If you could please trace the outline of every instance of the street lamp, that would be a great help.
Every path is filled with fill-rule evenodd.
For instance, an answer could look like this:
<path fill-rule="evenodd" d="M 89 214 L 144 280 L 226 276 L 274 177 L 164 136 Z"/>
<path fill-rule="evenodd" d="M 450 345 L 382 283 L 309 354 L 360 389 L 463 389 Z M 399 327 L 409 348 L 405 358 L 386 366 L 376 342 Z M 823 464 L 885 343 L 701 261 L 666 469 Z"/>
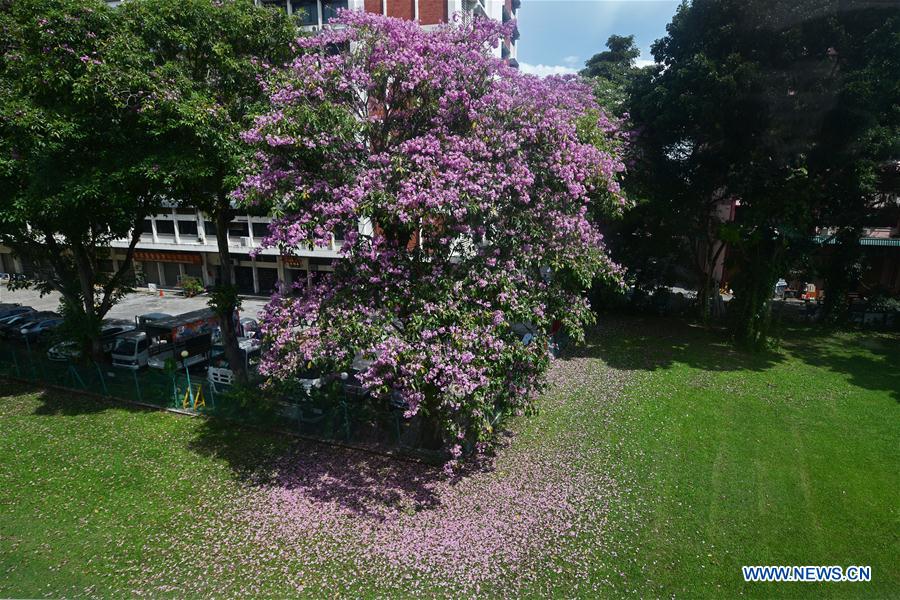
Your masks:
<path fill-rule="evenodd" d="M 186 360 L 190 353 L 186 350 L 182 350 L 181 354 L 182 362 L 184 368 L 187 376 L 188 394 L 191 402 L 191 407 L 195 409 L 195 400 L 193 396 L 192 387 L 189 370 L 186 364 Z"/>
<path fill-rule="evenodd" d="M 348 372 L 342 372 L 338 375 L 342 381 L 341 385 L 343 393 L 343 399 L 341 403 L 344 416 L 346 441 L 349 441 L 350 437 L 350 428 L 348 408 L 349 396 L 348 398 L 347 381 L 349 377 Z"/>

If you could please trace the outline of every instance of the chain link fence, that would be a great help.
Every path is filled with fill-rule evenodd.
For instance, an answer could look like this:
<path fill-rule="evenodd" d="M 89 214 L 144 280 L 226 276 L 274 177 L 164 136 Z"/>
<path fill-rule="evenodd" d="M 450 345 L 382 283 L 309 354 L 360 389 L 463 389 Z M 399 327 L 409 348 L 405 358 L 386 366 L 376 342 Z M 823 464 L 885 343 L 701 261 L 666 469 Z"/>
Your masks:
<path fill-rule="evenodd" d="M 0 376 L 29 382 L 42 386 L 50 386 L 98 395 L 141 405 L 226 419 L 247 425 L 289 432 L 300 436 L 367 448 L 408 453 L 422 458 L 438 460 L 438 455 L 423 442 L 430 436 L 423 434 L 421 418 L 404 418 L 402 409 L 349 394 L 339 380 L 308 392 L 299 387 L 291 392 L 264 389 L 259 382 L 238 386 L 216 384 L 208 380 L 204 369 L 163 371 L 153 369 L 129 370 L 83 360 L 66 362 L 50 360 L 41 350 L 0 343 Z"/>

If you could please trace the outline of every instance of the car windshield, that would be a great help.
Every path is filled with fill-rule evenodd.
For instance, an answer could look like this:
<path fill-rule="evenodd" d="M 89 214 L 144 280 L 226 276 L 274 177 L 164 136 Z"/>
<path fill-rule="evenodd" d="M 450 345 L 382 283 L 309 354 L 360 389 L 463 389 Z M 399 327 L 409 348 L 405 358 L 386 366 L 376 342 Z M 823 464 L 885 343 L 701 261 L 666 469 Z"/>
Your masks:
<path fill-rule="evenodd" d="M 121 338 L 117 340 L 113 350 L 114 355 L 115 354 L 132 356 L 135 354 L 136 340 L 129 338 Z"/>

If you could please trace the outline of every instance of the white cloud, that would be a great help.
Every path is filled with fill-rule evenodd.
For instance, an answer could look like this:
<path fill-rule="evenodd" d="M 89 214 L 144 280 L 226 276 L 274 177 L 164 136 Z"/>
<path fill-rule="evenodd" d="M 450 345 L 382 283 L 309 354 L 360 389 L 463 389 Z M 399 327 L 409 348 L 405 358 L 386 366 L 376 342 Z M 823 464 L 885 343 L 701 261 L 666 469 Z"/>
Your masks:
<path fill-rule="evenodd" d="M 650 66 L 656 64 L 654 60 L 650 59 L 638 59 L 634 62 L 638 68 L 642 68 L 648 66 Z"/>
<path fill-rule="evenodd" d="M 540 77 L 544 77 L 550 75 L 559 75 L 576 74 L 577 70 L 571 67 L 562 65 L 546 65 L 540 64 L 534 65 L 522 62 L 519 62 L 519 68 L 521 73 L 535 75 Z"/>
<path fill-rule="evenodd" d="M 571 55 L 563 58 L 563 62 L 567 65 L 572 66 L 578 63 L 580 57 L 575 55 Z"/>

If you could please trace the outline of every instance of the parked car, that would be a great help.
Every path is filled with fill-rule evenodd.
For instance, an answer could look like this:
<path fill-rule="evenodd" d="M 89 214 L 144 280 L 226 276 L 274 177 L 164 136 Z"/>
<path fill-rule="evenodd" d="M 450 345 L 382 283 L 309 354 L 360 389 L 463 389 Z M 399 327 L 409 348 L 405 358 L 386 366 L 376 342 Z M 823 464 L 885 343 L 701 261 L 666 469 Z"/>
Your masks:
<path fill-rule="evenodd" d="M 0 319 L 5 319 L 12 316 L 36 312 L 34 308 L 27 306 L 23 306 L 16 304 L 6 304 L 4 305 L 0 305 Z"/>
<path fill-rule="evenodd" d="M 4 283 L 8 283 L 10 280 L 10 274 L 5 272 L 0 272 L 0 284 Z"/>
<path fill-rule="evenodd" d="M 42 318 L 32 322 L 24 324 L 17 332 L 13 332 L 13 337 L 26 340 L 30 343 L 39 342 L 47 338 L 49 334 L 63 324 L 64 320 L 60 317 L 50 317 L 48 318 Z"/>
<path fill-rule="evenodd" d="M 109 354 L 112 350 L 119 336 L 136 329 L 136 324 L 126 320 L 106 320 L 101 327 L 101 339 L 104 353 Z M 79 343 L 74 341 L 64 341 L 55 345 L 48 350 L 48 359 L 55 361 L 70 361 L 79 359 L 83 353 Z"/>
<path fill-rule="evenodd" d="M 35 321 L 40 320 L 45 318 L 58 317 L 58 314 L 48 311 L 37 312 L 33 311 L 13 315 L 0 321 L 0 337 L 11 338 L 13 333 L 19 331 L 22 327 Z"/>
<path fill-rule="evenodd" d="M 222 344 L 213 346 L 207 370 L 207 379 L 213 386 L 222 385 L 231 385 L 234 381 L 234 374 L 229 365 Z M 256 365 L 261 352 L 261 343 L 255 338 L 238 337 L 238 347 L 244 359 L 247 371 L 251 372 Z"/>
<path fill-rule="evenodd" d="M 256 320 L 249 317 L 242 317 L 239 322 L 240 327 L 238 332 L 239 336 L 249 338 L 261 339 L 261 330 L 259 324 Z"/>
<path fill-rule="evenodd" d="M 47 356 L 50 361 L 66 362 L 79 359 L 82 355 L 82 351 L 78 342 L 72 341 L 66 341 L 53 345 L 48 351 Z"/>
<path fill-rule="evenodd" d="M 15 273 L 10 275 L 9 282 L 27 282 L 30 278 L 26 275 L 22 273 Z"/>

